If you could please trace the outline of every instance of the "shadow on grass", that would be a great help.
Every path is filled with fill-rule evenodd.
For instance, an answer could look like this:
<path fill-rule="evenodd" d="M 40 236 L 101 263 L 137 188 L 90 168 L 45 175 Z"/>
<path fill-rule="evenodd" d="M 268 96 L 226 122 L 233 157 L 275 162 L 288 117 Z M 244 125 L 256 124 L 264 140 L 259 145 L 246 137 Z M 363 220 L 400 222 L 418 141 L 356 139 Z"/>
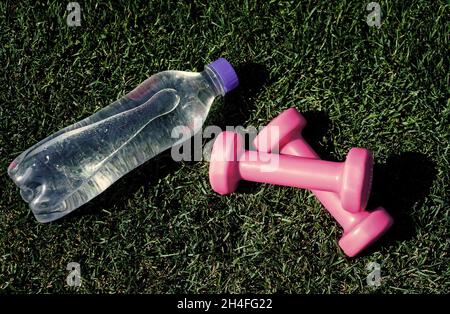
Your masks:
<path fill-rule="evenodd" d="M 265 66 L 254 62 L 248 62 L 246 63 L 238 64 L 235 68 L 239 81 L 239 86 L 224 97 L 224 105 L 215 109 L 213 104 L 212 112 L 206 124 L 219 126 L 223 130 L 225 130 L 226 126 L 245 126 L 252 110 L 255 109 L 255 98 L 262 88 L 269 83 L 269 77 L 268 72 Z"/>
<path fill-rule="evenodd" d="M 82 215 L 90 215 L 101 216 L 105 214 L 97 209 L 101 208 L 108 209 L 115 205 L 119 208 L 125 208 L 129 198 L 141 188 L 144 187 L 144 192 L 148 193 L 153 186 L 157 184 L 158 180 L 176 171 L 181 168 L 182 163 L 173 161 L 169 149 L 154 158 L 128 173 L 117 181 L 101 194 L 86 204 L 67 215 L 66 219 L 73 219 Z M 267 81 L 267 72 L 264 66 L 254 63 L 247 63 L 236 66 L 236 70 L 240 81 L 240 86 L 224 97 L 224 105 L 219 114 L 214 115 L 209 123 L 219 126 L 224 130 L 227 125 L 232 126 L 237 126 L 243 124 L 248 119 L 253 103 L 253 98 Z M 191 148 L 192 154 L 196 153 Z"/>
<path fill-rule="evenodd" d="M 305 140 L 322 159 L 330 161 L 335 161 L 335 158 L 328 152 L 333 151 L 327 147 L 319 144 L 327 133 L 330 127 L 330 120 L 328 116 L 325 112 L 321 111 L 310 111 L 302 112 L 301 110 L 297 109 L 303 116 L 306 120 L 307 124 L 303 131 L 302 130 L 302 135 Z"/>
<path fill-rule="evenodd" d="M 394 224 L 381 239 L 362 254 L 368 255 L 382 246 L 387 246 L 393 244 L 397 241 L 409 240 L 416 235 L 416 227 L 413 219 L 413 215 L 412 211 L 414 207 L 418 208 L 422 205 L 423 201 L 428 195 L 433 182 L 437 174 L 436 165 L 429 157 L 421 153 L 413 152 L 405 152 L 389 157 L 385 164 L 376 164 L 374 168 L 373 186 L 367 209 L 374 209 L 379 206 L 384 207 L 392 216 L 394 220 Z"/>

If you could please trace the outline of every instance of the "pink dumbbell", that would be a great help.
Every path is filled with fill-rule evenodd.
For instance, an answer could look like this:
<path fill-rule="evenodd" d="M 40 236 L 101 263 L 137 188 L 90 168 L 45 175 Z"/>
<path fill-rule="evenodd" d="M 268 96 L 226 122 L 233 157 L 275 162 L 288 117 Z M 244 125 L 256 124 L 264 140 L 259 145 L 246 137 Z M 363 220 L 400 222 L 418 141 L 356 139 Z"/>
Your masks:
<path fill-rule="evenodd" d="M 339 241 L 339 244 L 347 256 L 354 256 L 374 242 L 389 229 L 393 222 L 392 218 L 381 206 L 370 213 L 366 211 L 362 210 L 356 213 L 351 213 L 345 210 L 342 206 L 338 195 L 330 192 L 314 190 L 312 191 L 324 206 L 344 229 L 343 235 Z M 262 149 L 267 152 L 280 148 L 281 154 L 285 154 L 310 158 L 318 159 L 319 157 L 309 145 L 301 136 L 301 132 L 306 125 L 306 121 L 300 113 L 294 108 L 290 108 L 282 113 L 268 124 L 258 135 L 254 140 L 255 149 Z"/>
<path fill-rule="evenodd" d="M 209 175 L 212 188 L 220 194 L 228 194 L 234 191 L 241 179 L 249 181 L 268 183 L 279 185 L 296 187 L 315 190 L 322 190 L 334 192 L 339 194 L 342 207 L 352 212 L 357 212 L 366 206 L 371 184 L 371 176 L 373 164 L 371 154 L 368 150 L 360 148 L 352 148 L 348 154 L 345 162 L 332 162 L 309 158 L 302 158 L 297 156 L 273 154 L 265 152 L 249 151 L 244 150 L 244 142 L 242 136 L 236 133 L 225 131 L 220 134 L 214 144 L 211 156 Z"/>

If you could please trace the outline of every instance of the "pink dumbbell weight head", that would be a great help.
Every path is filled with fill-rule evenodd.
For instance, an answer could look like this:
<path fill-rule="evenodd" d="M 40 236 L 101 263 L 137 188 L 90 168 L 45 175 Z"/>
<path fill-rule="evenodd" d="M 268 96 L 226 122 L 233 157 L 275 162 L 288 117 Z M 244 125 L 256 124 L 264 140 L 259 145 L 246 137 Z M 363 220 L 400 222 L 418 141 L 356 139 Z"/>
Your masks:
<path fill-rule="evenodd" d="M 347 256 L 354 256 L 374 242 L 389 229 L 393 222 L 392 218 L 381 206 L 369 213 L 361 207 L 358 212 L 352 213 L 345 210 L 342 205 L 342 202 L 337 194 L 325 191 L 314 190 L 312 191 L 319 200 L 344 229 L 344 233 L 338 243 Z M 254 140 L 254 144 L 257 149 L 262 149 L 266 152 L 270 152 L 275 149 L 280 148 L 281 154 L 286 154 L 311 158 L 318 159 L 319 157 L 309 145 L 301 136 L 301 132 L 306 125 L 306 120 L 296 109 L 292 108 L 285 111 L 267 125 L 258 135 Z M 362 204 L 366 204 L 368 196 L 364 194 Z M 365 187 L 366 191 L 370 190 L 370 187 Z"/>
<path fill-rule="evenodd" d="M 297 156 L 273 154 L 264 152 L 250 151 L 245 151 L 243 137 L 237 133 L 225 131 L 221 133 L 215 141 L 211 155 L 210 172 L 210 181 L 213 189 L 220 194 L 228 194 L 233 192 L 241 179 L 249 181 L 259 182 L 317 190 L 323 190 L 338 193 L 343 207 L 352 212 L 357 212 L 366 205 L 370 187 L 372 166 L 372 155 L 367 149 L 353 148 L 348 154 L 345 162 L 331 162 L 310 158 L 302 158 Z"/>

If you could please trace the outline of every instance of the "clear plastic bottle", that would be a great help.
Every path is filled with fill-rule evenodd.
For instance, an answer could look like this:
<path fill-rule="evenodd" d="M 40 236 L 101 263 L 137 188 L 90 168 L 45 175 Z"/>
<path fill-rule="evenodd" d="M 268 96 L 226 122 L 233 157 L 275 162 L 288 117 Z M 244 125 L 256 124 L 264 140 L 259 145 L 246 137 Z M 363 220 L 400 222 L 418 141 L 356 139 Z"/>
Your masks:
<path fill-rule="evenodd" d="M 174 145 L 179 140 L 171 136 L 172 128 L 179 126 L 187 126 L 193 135 L 200 127 L 197 122 L 204 121 L 215 97 L 224 95 L 238 85 L 238 79 L 231 65 L 223 57 L 205 66 L 204 71 L 198 73 L 175 71 L 164 71 L 150 77 L 125 96 L 87 118 L 63 129 L 32 146 L 17 157 L 8 168 L 8 174 L 20 189 L 21 196 L 29 205 L 37 220 L 41 222 L 48 222 L 58 219 L 79 207 L 101 193 L 122 176 L 156 155 Z"/>

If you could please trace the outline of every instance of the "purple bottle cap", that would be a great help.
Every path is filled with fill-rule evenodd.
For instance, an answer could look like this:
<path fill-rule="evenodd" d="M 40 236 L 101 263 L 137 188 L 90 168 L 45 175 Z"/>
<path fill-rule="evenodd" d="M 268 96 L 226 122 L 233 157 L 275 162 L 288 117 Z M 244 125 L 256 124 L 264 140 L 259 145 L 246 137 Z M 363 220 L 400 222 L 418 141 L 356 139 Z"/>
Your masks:
<path fill-rule="evenodd" d="M 238 86 L 239 82 L 237 75 L 231 64 L 224 58 L 220 58 L 212 62 L 207 65 L 218 77 L 223 87 L 225 94 L 232 90 Z"/>

